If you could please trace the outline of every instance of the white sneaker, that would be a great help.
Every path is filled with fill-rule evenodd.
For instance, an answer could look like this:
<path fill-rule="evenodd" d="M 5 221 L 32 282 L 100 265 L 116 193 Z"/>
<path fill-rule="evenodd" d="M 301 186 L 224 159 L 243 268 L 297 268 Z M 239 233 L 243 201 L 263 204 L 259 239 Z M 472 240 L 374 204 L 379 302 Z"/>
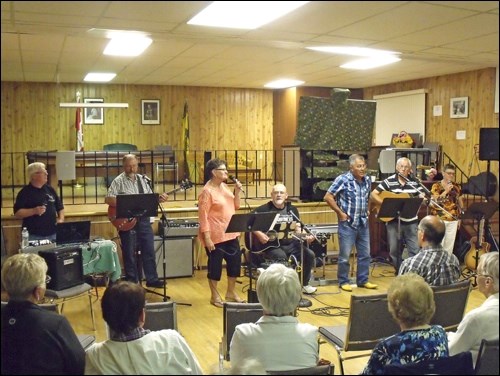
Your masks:
<path fill-rule="evenodd" d="M 317 288 L 310 285 L 305 285 L 307 286 L 303 286 L 302 291 L 306 294 L 312 294 L 316 292 L 317 290 Z"/>

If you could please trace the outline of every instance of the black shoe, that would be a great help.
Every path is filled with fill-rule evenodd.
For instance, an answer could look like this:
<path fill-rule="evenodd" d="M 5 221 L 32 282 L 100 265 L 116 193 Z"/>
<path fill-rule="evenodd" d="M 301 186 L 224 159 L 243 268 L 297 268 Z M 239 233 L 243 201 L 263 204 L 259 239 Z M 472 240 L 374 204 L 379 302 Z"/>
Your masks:
<path fill-rule="evenodd" d="M 152 288 L 160 288 L 164 287 L 164 282 L 158 279 L 158 280 L 151 281 L 146 283 L 146 286 Z"/>

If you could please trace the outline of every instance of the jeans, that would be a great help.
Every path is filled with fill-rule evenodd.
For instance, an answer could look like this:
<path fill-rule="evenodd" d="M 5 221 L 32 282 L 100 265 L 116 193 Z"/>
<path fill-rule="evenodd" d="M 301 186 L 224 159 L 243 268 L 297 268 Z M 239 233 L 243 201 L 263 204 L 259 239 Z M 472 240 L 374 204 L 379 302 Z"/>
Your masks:
<path fill-rule="evenodd" d="M 401 221 L 400 226 L 400 237 L 398 237 L 398 221 L 396 220 L 387 223 L 387 238 L 389 247 L 389 251 L 392 262 L 396 270 L 396 275 L 399 271 L 399 269 L 402 262 L 402 251 L 401 240 L 403 240 L 407 248 L 409 257 L 416 255 L 419 251 L 419 247 L 417 235 L 418 224 L 416 220 L 409 223 Z"/>
<path fill-rule="evenodd" d="M 294 239 L 291 243 L 286 245 L 282 245 L 279 247 L 272 247 L 265 251 L 265 258 L 273 260 L 285 260 L 290 259 L 290 256 L 294 256 L 298 263 L 302 264 L 301 259 L 301 242 Z M 304 258 L 302 267 L 303 273 L 299 273 L 300 280 L 303 286 L 307 286 L 311 277 L 311 273 L 314 266 L 315 257 L 315 253 L 304 244 L 304 249 L 303 247 L 304 254 Z"/>
<path fill-rule="evenodd" d="M 142 276 L 142 271 L 137 269 L 137 262 L 135 253 L 136 249 L 141 251 L 140 256 L 146 280 L 148 283 L 158 280 L 156 265 L 154 243 L 154 236 L 149 217 L 137 218 L 137 223 L 133 229 L 129 231 L 120 231 L 119 234 L 121 241 L 122 253 L 125 272 L 125 277 L 128 281 L 139 282 Z"/>
<path fill-rule="evenodd" d="M 369 225 L 367 221 L 365 225 L 360 225 L 356 228 L 352 227 L 346 220 L 339 223 L 338 231 L 339 243 L 338 274 L 338 281 L 340 286 L 351 283 L 348 276 L 350 269 L 349 259 L 353 246 L 356 246 L 357 258 L 357 263 L 356 282 L 358 286 L 368 283 L 369 267 L 371 259 L 370 252 L 370 246 Z"/>

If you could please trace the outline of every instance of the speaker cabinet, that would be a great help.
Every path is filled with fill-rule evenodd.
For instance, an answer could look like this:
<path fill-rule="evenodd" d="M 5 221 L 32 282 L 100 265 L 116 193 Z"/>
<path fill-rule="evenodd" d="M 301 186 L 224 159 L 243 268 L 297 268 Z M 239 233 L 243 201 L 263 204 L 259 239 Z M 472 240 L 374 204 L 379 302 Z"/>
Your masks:
<path fill-rule="evenodd" d="M 71 180 L 76 179 L 76 174 L 75 151 L 60 151 L 56 153 L 56 171 L 58 180 Z"/>
<path fill-rule="evenodd" d="M 155 236 L 155 247 L 157 267 L 157 271 L 159 278 L 193 277 L 193 265 L 194 237 L 188 237 L 162 238 L 158 236 Z M 163 273 L 163 242 L 165 246 L 166 277 Z"/>
<path fill-rule="evenodd" d="M 479 157 L 480 160 L 499 160 L 499 146 L 498 148 L 499 140 L 499 128 L 480 128 L 480 134 Z"/>
<path fill-rule="evenodd" d="M 47 289 L 58 291 L 66 289 L 84 283 L 83 269 L 82 250 L 78 245 L 73 247 L 68 247 L 56 248 L 48 250 L 43 250 L 39 252 L 39 255 L 44 258 L 48 266 L 47 274 L 51 279 L 47 285 Z"/>

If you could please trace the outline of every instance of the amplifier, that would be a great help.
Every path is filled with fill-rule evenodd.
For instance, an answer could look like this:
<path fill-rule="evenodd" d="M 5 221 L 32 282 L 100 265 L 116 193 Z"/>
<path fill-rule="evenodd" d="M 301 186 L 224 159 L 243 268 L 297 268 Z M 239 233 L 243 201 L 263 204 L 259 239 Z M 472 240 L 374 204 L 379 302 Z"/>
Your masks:
<path fill-rule="evenodd" d="M 80 246 L 67 246 L 65 247 L 60 247 L 48 250 L 43 250 L 39 252 L 39 255 L 44 258 L 48 266 L 47 274 L 52 278 L 47 285 L 48 289 L 59 291 L 84 283 L 82 252 Z"/>
<path fill-rule="evenodd" d="M 197 221 L 181 219 L 171 219 L 167 221 L 167 227 L 163 228 L 162 224 L 163 223 L 159 222 L 158 229 L 158 234 L 161 236 L 170 238 L 171 237 L 191 237 L 197 236 L 199 227 L 199 223 Z"/>

